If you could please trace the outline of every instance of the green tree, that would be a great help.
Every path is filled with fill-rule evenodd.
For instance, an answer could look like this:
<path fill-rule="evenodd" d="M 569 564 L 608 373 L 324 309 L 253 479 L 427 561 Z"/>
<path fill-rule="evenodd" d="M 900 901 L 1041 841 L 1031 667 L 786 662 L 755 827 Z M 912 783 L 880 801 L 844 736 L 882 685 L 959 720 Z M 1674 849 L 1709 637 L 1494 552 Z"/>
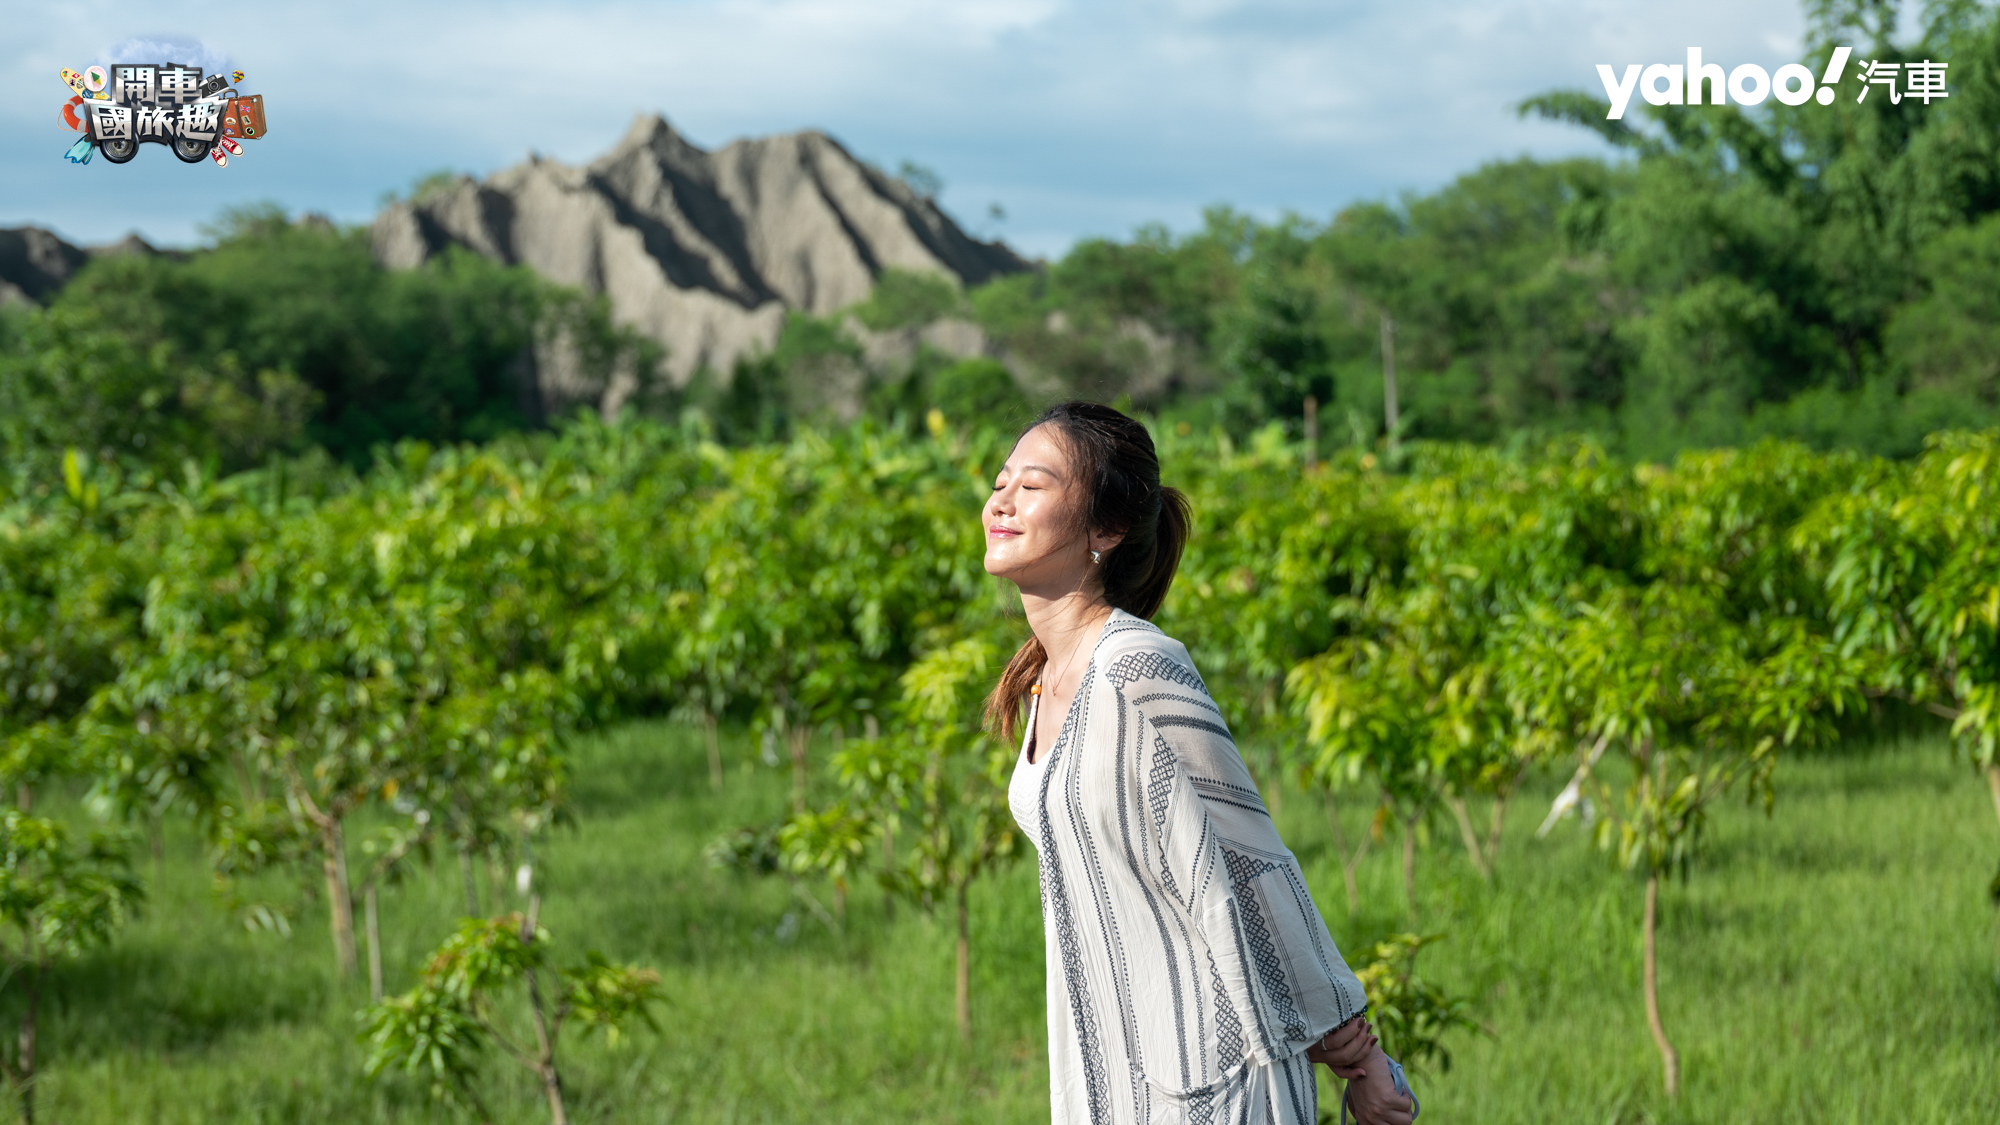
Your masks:
<path fill-rule="evenodd" d="M 18 352 L 34 386 L 77 369 L 168 419 L 194 414 L 191 440 L 217 447 L 226 467 L 240 468 L 304 435 L 352 465 L 367 465 L 371 448 L 407 437 L 440 442 L 476 440 L 543 423 L 553 406 L 535 372 L 540 361 L 566 363 L 583 382 L 603 387 L 623 373 L 643 391 L 651 385 L 658 349 L 612 324 L 606 302 L 544 282 L 525 267 L 504 267 L 466 251 L 453 251 L 414 271 L 388 271 L 373 260 L 365 229 L 337 229 L 323 220 L 288 221 L 281 210 L 268 206 L 228 212 L 210 230 L 215 244 L 188 256 L 109 257 L 92 263 L 58 294 L 46 316 L 54 340 L 25 339 Z M 112 414 L 98 428 L 121 440 L 120 452 L 148 455 L 141 442 L 180 437 Z M 201 423 L 211 417 L 225 426 L 210 433 Z"/>
<path fill-rule="evenodd" d="M 61 820 L 33 813 L 38 794 L 52 781 L 99 773 L 93 742 L 80 728 L 93 699 L 114 677 L 136 636 L 138 573 L 108 535 L 101 503 L 123 499 L 101 494 L 72 449 L 65 457 L 67 501 L 44 508 L 0 514 L 0 786 L 14 801 L 0 816 L 0 924 L 8 933 L 0 945 L 8 985 L 24 992 L 25 1003 L 13 1052 L 0 1060 L 24 1121 L 34 1122 L 39 1059 L 40 1003 L 44 978 L 52 962 L 110 942 L 119 926 L 143 901 L 142 889 L 130 873 L 124 842 L 111 833 L 93 832 L 80 841 Z"/>
<path fill-rule="evenodd" d="M 79 844 L 61 822 L 14 807 L 0 814 L 0 922 L 9 932 L 3 947 L 9 977 L 18 979 L 26 998 L 13 1058 L 0 1057 L 0 1065 L 16 1095 L 22 1120 L 30 1125 L 35 1119 L 35 1087 L 38 1075 L 38 1037 L 42 980 L 54 960 L 109 943 L 118 927 L 144 900 L 139 883 L 129 874 L 126 851 L 116 840 L 97 832 Z"/>
<path fill-rule="evenodd" d="M 1793 543 L 1829 599 L 1830 630 L 1842 653 L 1860 663 L 1859 679 L 1869 694 L 1899 698 L 1950 719 L 1957 743 L 1989 784 L 2000 817 L 2000 578 L 2000 520 L 1991 501 L 2000 487 L 2000 431 L 1934 435 L 1924 455 L 1905 470 L 1875 463 L 1850 489 L 1821 497 L 1793 533 Z"/>
<path fill-rule="evenodd" d="M 161 577 L 148 592 L 149 649 L 121 677 L 118 705 L 197 801 L 225 872 L 278 863 L 317 864 L 338 965 L 347 974 L 357 965 L 346 825 L 363 807 L 404 799 L 406 814 L 428 812 L 424 833 L 443 832 L 461 850 L 549 822 L 561 783 L 554 743 L 575 720 L 584 691 L 573 683 L 599 674 L 571 659 L 590 652 L 563 628 L 566 609 L 585 611 L 603 590 L 586 537 L 575 533 L 541 478 L 515 474 L 491 456 L 430 456 L 409 446 L 410 480 L 385 466 L 368 489 L 319 505 L 303 503 L 277 513 L 235 503 L 185 513 L 164 546 Z"/>
<path fill-rule="evenodd" d="M 971 1036 L 970 991 L 971 939 L 968 898 L 973 883 L 1019 859 L 1021 845 L 1005 795 L 1014 752 L 979 730 L 980 704 L 1003 664 L 999 648 L 988 638 L 976 635 L 937 648 L 915 661 L 901 677 L 898 724 L 881 738 L 852 740 L 836 762 L 848 796 L 829 811 L 796 817 L 779 839 L 795 863 L 822 868 L 858 866 L 862 839 L 895 830 L 895 823 L 907 820 L 906 846 L 893 862 L 877 866 L 883 887 L 929 911 L 949 902 L 956 923 L 954 1016 L 962 1038 Z"/>
<path fill-rule="evenodd" d="M 655 970 L 612 963 L 593 951 L 580 965 L 558 967 L 552 958 L 550 934 L 537 924 L 533 907 L 527 916 L 512 914 L 486 919 L 466 919 L 430 958 L 415 989 L 367 1009 L 365 1036 L 370 1049 L 364 1070 L 373 1078 L 394 1067 L 427 1077 L 434 1097 L 468 1105 L 488 1120 L 492 1115 L 476 1092 L 483 1052 L 495 1045 L 538 1078 L 554 1125 L 568 1125 L 568 1114 L 557 1054 L 563 1029 L 581 1023 L 587 1031 L 601 1030 L 612 1038 L 637 1021 L 657 1030 L 649 1008 L 665 998 Z M 520 987 L 527 1000 L 527 1028 L 510 1027 L 502 1012 L 507 994 Z"/>

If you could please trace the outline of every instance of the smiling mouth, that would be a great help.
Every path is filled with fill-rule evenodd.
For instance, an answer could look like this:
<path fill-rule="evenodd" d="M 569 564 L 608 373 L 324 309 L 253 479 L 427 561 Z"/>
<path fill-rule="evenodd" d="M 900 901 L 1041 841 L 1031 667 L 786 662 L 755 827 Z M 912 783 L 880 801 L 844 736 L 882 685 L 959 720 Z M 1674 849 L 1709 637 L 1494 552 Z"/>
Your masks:
<path fill-rule="evenodd" d="M 993 526 L 988 529 L 989 535 L 1000 537 L 1017 537 L 1023 533 L 1000 526 Z"/>

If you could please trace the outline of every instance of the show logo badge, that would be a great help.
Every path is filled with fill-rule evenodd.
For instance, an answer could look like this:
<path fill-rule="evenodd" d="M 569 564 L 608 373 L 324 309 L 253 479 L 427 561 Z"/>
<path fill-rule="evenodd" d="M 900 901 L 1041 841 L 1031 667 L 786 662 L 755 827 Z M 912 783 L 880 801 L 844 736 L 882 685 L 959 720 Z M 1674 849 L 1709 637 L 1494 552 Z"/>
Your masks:
<path fill-rule="evenodd" d="M 202 67 L 172 63 L 93 65 L 80 72 L 63 68 L 60 78 L 73 94 L 60 110 L 60 121 L 68 130 L 84 133 L 64 154 L 72 163 L 86 164 L 99 152 L 109 163 L 122 164 L 132 160 L 143 142 L 165 145 L 184 163 L 198 163 L 206 158 L 222 168 L 245 151 L 241 141 L 260 139 L 268 133 L 262 95 L 244 95 L 239 89 L 246 75 L 240 70 L 204 77 Z"/>

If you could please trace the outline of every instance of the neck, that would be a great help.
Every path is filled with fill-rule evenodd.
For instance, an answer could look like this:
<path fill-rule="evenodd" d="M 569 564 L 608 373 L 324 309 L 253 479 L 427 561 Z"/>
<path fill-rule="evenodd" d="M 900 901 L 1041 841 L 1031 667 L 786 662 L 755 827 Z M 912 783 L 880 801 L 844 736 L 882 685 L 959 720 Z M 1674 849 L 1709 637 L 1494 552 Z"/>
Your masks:
<path fill-rule="evenodd" d="M 1052 668 L 1066 669 L 1078 649 L 1111 615 L 1113 609 L 1096 589 L 1072 589 L 1059 594 L 1048 594 L 1027 589 L 1022 590 L 1023 610 L 1032 632 L 1042 644 Z"/>

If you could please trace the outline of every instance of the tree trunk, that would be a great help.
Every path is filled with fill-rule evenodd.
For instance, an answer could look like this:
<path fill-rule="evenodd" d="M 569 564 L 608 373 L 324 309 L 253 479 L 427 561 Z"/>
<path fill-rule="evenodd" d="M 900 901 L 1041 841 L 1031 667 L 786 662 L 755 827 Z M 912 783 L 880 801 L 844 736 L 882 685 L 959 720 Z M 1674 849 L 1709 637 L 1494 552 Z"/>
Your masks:
<path fill-rule="evenodd" d="M 1416 876 L 1416 830 L 1418 817 L 1414 814 L 1405 820 L 1403 838 L 1403 876 L 1408 923 L 1413 933 L 1417 927 Z"/>
<path fill-rule="evenodd" d="M 478 889 L 473 860 L 469 846 L 461 845 L 457 850 L 467 917 L 481 917 Z"/>
<path fill-rule="evenodd" d="M 383 976 L 378 909 L 377 885 L 371 881 L 364 890 L 365 929 L 371 1001 L 378 1004 L 383 1000 Z"/>
<path fill-rule="evenodd" d="M 531 969 L 526 972 L 525 977 L 530 995 L 539 1050 L 536 1068 L 550 1109 L 552 1125 L 568 1125 L 559 1072 L 556 1067 L 554 1030 L 548 1024 L 536 973 Z"/>
<path fill-rule="evenodd" d="M 1486 845 L 1486 855 L 1489 867 L 1497 872 L 1497 862 L 1503 838 L 1508 800 L 1508 796 L 1504 792 L 1496 796 L 1490 812 L 1490 819 Z"/>
<path fill-rule="evenodd" d="M 967 899 L 969 883 L 961 883 L 957 889 L 956 914 L 957 929 L 955 995 L 955 1011 L 958 1030 L 963 1042 L 969 1043 L 971 1038 L 969 1003 L 969 920 Z"/>
<path fill-rule="evenodd" d="M 1677 1052 L 1664 1030 L 1658 1003 L 1656 945 L 1657 907 L 1659 876 L 1653 872 L 1646 883 L 1643 922 L 1643 984 L 1646 1013 L 1650 1030 L 1662 1059 L 1664 1088 L 1668 1098 L 1678 1098 L 1679 1068 Z"/>
<path fill-rule="evenodd" d="M 1316 396 L 1309 394 L 1304 399 L 1304 468 L 1309 474 L 1317 467 L 1318 432 L 1318 404 Z"/>
<path fill-rule="evenodd" d="M 24 977 L 26 1004 L 19 1029 L 18 1044 L 18 1094 L 21 1119 L 24 1125 L 33 1125 L 35 1117 L 36 1051 L 37 1046 L 39 989 L 42 975 L 40 960 L 31 958 L 31 963 Z M 33 950 L 33 937 L 29 938 L 31 954 Z"/>
<path fill-rule="evenodd" d="M 884 819 L 883 851 L 885 872 L 894 872 L 896 868 L 896 854 L 893 812 Z M 895 918 L 895 893 L 884 894 L 885 914 L 886 920 L 893 923 Z"/>
<path fill-rule="evenodd" d="M 344 851 L 344 838 L 341 822 L 329 816 L 322 823 L 323 870 L 328 898 L 330 928 L 340 974 L 344 977 L 353 977 L 357 966 L 353 917 L 353 906 Z"/>
<path fill-rule="evenodd" d="M 541 1078 L 550 1109 L 552 1125 L 567 1125 L 567 1119 L 559 1075 L 551 1058 L 541 1069 Z"/>
<path fill-rule="evenodd" d="M 497 844 L 485 850 L 484 857 L 488 879 L 493 899 L 496 905 L 496 912 L 503 911 L 507 890 L 507 872 L 505 866 L 505 856 Z"/>
<path fill-rule="evenodd" d="M 720 791 L 723 786 L 723 770 L 719 742 L 718 720 L 711 711 L 704 709 L 701 716 L 705 743 L 707 751 L 711 786 L 713 790 Z"/>
<path fill-rule="evenodd" d="M 807 767 L 807 754 L 812 727 L 807 724 L 796 724 L 787 727 L 786 734 L 793 770 L 793 803 L 795 812 L 804 812 L 806 807 Z"/>
<path fill-rule="evenodd" d="M 531 1012 L 538 1048 L 534 1069 L 541 1080 L 549 1105 L 553 1125 L 567 1125 L 567 1118 L 555 1056 L 556 1041 L 560 1030 L 560 1012 L 554 1022 L 548 1017 L 536 972 L 531 968 L 523 973 L 531 1004 Z M 521 936 L 524 943 L 532 943 L 535 939 L 540 901 L 539 894 L 530 892 L 528 909 L 522 923 Z"/>
<path fill-rule="evenodd" d="M 1994 804 L 1996 818 L 2000 818 L 2000 759 L 1993 764 L 1988 766 L 1986 772 Z"/>
<path fill-rule="evenodd" d="M 1484 854 L 1482 844 L 1473 825 L 1467 804 L 1462 796 L 1454 793 L 1446 796 L 1447 803 L 1453 814 L 1469 858 L 1482 878 L 1488 882 L 1492 881 L 1492 869 Z"/>

